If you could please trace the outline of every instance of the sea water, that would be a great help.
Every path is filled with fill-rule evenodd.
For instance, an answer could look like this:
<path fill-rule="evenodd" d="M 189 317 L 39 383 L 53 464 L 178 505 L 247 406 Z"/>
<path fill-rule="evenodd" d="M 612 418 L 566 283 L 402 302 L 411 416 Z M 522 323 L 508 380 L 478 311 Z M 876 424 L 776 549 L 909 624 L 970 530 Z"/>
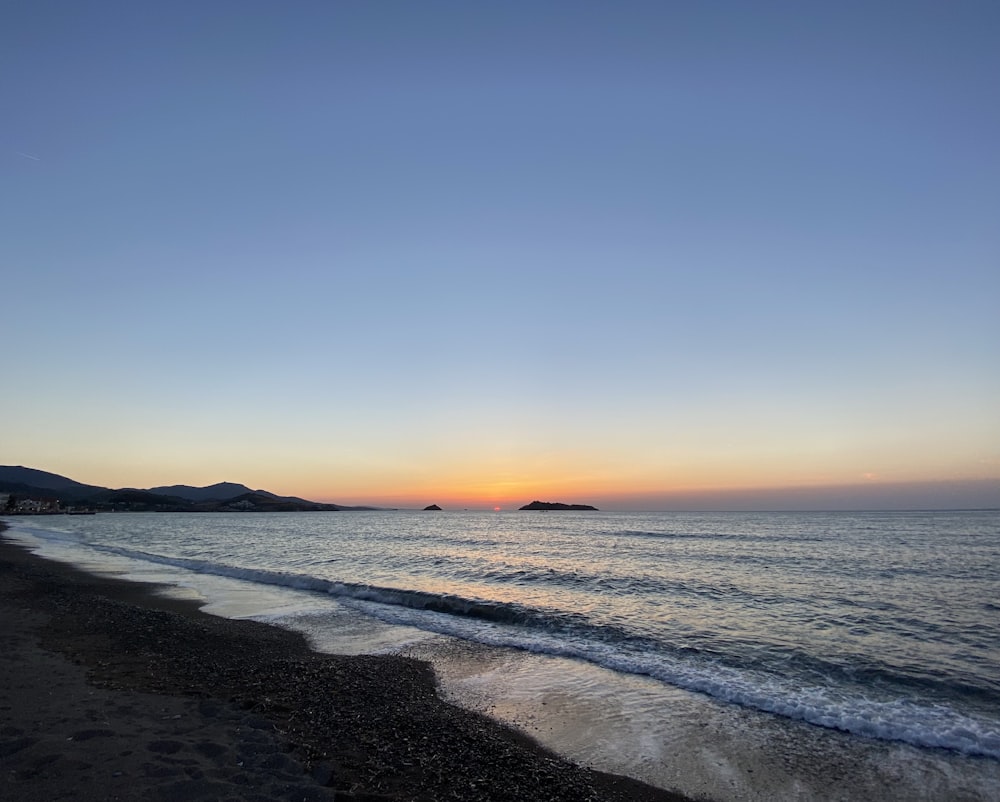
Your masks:
<path fill-rule="evenodd" d="M 15 533 L 46 556 L 188 589 L 218 615 L 258 617 L 306 633 L 318 649 L 343 652 L 402 652 L 434 661 L 446 697 L 514 724 L 576 762 L 712 799 L 1000 799 L 1000 514 L 996 511 L 836 513 L 378 512 L 328 513 L 132 514 L 11 519 Z"/>

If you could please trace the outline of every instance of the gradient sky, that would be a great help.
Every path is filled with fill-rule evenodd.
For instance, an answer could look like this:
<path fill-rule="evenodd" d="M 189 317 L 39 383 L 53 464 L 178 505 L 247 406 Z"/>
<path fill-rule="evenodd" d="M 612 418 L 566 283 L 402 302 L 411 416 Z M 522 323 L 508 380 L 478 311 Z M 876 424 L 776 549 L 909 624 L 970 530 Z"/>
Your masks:
<path fill-rule="evenodd" d="M 0 8 L 0 236 L 3 354 L 0 459 L 114 487 L 233 482 L 345 504 L 513 506 L 538 498 L 638 509 L 1000 505 L 1000 4 L 993 2 L 200 2 L 65 2 L 7 0 Z"/>

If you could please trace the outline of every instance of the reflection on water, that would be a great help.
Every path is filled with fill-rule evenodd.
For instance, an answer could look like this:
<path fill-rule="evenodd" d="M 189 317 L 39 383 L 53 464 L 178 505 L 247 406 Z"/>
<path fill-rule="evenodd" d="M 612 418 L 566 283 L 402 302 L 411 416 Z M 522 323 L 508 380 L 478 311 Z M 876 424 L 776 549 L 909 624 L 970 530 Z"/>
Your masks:
<path fill-rule="evenodd" d="M 216 615 L 262 617 L 305 632 L 319 648 L 353 653 L 402 650 L 435 661 L 448 696 L 515 723 L 575 760 L 716 799 L 1000 799 L 1000 590 L 1000 526 L 990 513 L 768 514 L 502 514 L 340 513 L 272 515 L 113 515 L 82 519 L 18 521 L 45 553 L 202 593 Z"/>
<path fill-rule="evenodd" d="M 955 800 L 994 800 L 1000 787 L 1000 763 L 915 748 L 905 744 L 868 740 L 722 703 L 642 677 L 618 674 L 586 663 L 510 650 L 497 650 L 446 638 L 411 645 L 405 652 L 434 662 L 445 698 L 513 725 L 580 765 L 639 778 L 654 785 L 719 802 L 769 802 L 773 800 L 881 800 L 885 802 L 951 802 Z"/>

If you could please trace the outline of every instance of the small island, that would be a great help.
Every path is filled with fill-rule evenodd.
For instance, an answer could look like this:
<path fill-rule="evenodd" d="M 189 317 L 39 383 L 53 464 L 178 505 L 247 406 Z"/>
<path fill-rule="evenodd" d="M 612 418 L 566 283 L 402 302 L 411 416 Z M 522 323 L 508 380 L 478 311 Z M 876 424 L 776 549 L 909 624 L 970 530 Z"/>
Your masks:
<path fill-rule="evenodd" d="M 425 511 L 440 511 L 443 509 L 436 504 L 432 504 L 422 509 Z"/>
<path fill-rule="evenodd" d="M 536 500 L 519 508 L 520 510 L 539 511 L 565 510 L 572 511 L 599 511 L 596 507 L 588 505 L 578 504 L 569 504 L 554 502 L 544 502 Z"/>

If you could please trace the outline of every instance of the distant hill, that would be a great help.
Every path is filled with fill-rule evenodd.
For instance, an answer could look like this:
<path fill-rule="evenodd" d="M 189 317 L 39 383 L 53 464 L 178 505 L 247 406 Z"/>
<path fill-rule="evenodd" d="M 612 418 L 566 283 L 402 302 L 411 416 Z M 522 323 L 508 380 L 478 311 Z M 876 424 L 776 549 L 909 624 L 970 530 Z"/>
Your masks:
<path fill-rule="evenodd" d="M 21 466 L 0 466 L 0 492 L 39 497 L 56 497 L 69 500 L 83 499 L 106 488 L 84 484 L 53 473 Z"/>
<path fill-rule="evenodd" d="M 245 485 L 228 482 L 222 482 L 204 487 L 196 487 L 185 485 L 162 486 L 150 488 L 149 492 L 161 495 L 174 496 L 188 500 L 198 502 L 214 500 L 224 501 L 250 493 L 257 493 L 263 495 L 274 496 L 266 491 L 259 490 L 255 491 Z"/>
<path fill-rule="evenodd" d="M 552 511 L 550 510 L 589 511 L 598 511 L 596 507 L 580 504 L 567 504 L 556 502 L 544 502 L 536 500 L 519 508 L 521 510 Z"/>
<path fill-rule="evenodd" d="M 84 500 L 88 506 L 121 510 L 148 511 L 186 511 L 191 505 L 187 500 L 174 496 L 167 496 L 140 489 L 131 488 L 115 489 L 106 489 Z"/>
<path fill-rule="evenodd" d="M 146 490 L 134 488 L 113 489 L 84 484 L 57 474 L 20 466 L 0 466 L 0 491 L 26 499 L 57 499 L 64 505 L 85 506 L 100 510 L 213 512 L 232 510 L 255 511 L 315 511 L 370 510 L 376 508 L 359 506 L 355 507 L 315 502 L 297 497 L 282 497 L 264 490 L 253 490 L 242 484 L 223 482 L 201 488 L 187 485 L 160 486 Z"/>

